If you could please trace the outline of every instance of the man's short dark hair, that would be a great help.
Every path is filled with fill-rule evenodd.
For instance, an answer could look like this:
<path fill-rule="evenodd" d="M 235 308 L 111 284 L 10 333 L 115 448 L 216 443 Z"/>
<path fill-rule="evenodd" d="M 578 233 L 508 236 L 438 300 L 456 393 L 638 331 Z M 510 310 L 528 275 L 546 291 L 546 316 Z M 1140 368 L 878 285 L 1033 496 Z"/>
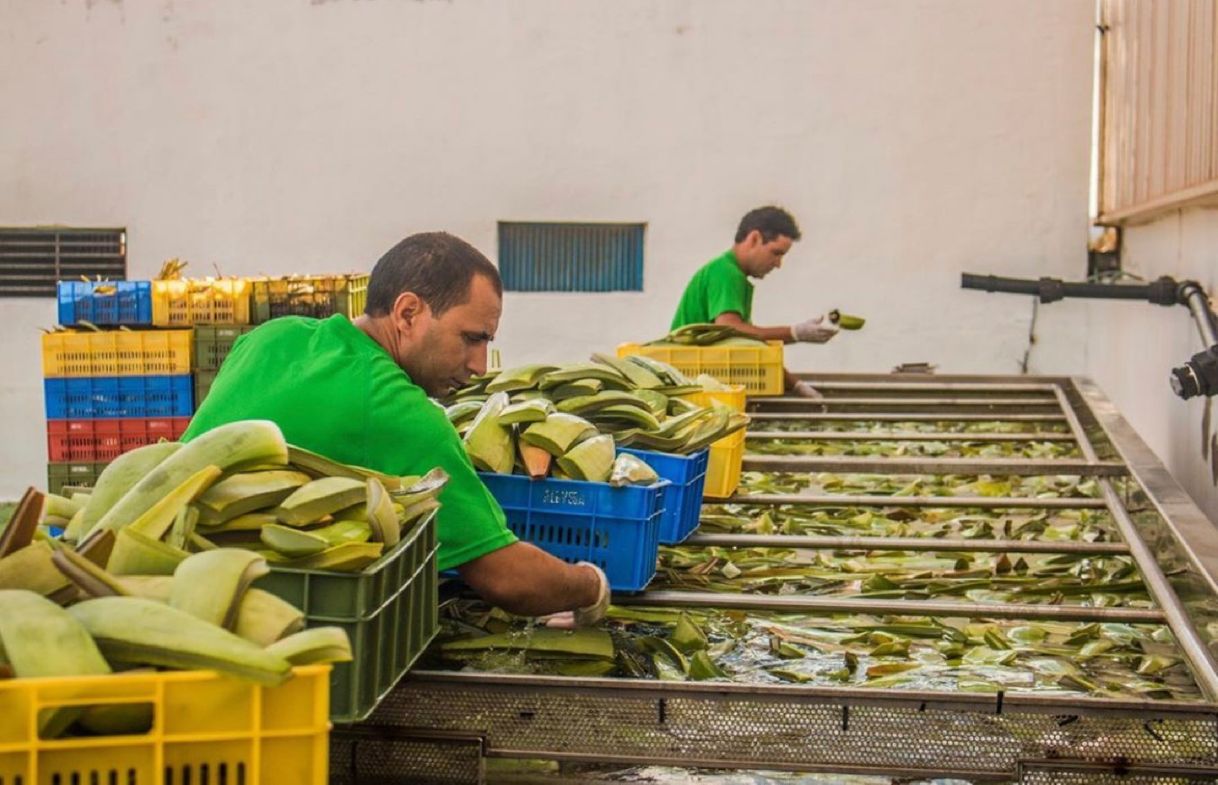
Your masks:
<path fill-rule="evenodd" d="M 383 255 L 373 268 L 369 280 L 365 314 L 375 317 L 389 315 L 398 296 L 404 292 L 411 291 L 427 304 L 434 315 L 438 316 L 451 307 L 468 301 L 471 282 L 478 275 L 488 278 L 498 294 L 502 297 L 502 283 L 497 268 L 479 251 L 464 240 L 445 232 L 429 232 L 410 235 Z"/>
<path fill-rule="evenodd" d="M 750 211 L 742 218 L 735 236 L 735 242 L 741 242 L 754 230 L 759 231 L 765 242 L 770 242 L 781 236 L 789 237 L 793 241 L 798 241 L 801 237 L 800 231 L 792 215 L 780 207 L 774 206 L 764 206 Z"/>

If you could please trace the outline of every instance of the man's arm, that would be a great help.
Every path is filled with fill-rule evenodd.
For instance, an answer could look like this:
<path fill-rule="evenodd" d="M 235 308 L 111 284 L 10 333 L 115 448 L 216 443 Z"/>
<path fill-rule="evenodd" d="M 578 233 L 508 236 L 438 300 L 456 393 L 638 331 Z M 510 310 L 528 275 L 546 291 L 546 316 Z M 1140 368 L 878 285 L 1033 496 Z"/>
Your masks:
<path fill-rule="evenodd" d="M 755 326 L 744 321 L 737 312 L 726 312 L 718 315 L 715 319 L 715 324 L 732 326 L 740 332 L 764 340 L 776 340 L 791 344 L 794 340 L 791 328 L 787 326 L 763 327 Z"/>
<path fill-rule="evenodd" d="M 537 616 L 588 607 L 598 602 L 601 590 L 600 579 L 595 570 L 589 567 L 569 564 L 526 542 L 517 542 L 491 552 L 457 567 L 460 577 L 483 599 L 511 613 L 526 616 Z"/>

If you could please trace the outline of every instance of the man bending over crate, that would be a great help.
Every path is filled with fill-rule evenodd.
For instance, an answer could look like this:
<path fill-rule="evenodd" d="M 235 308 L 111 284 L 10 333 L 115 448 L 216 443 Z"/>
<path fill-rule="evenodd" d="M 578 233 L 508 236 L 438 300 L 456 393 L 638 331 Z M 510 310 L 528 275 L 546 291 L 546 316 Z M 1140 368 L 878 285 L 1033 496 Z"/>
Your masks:
<path fill-rule="evenodd" d="M 394 246 L 376 263 L 369 280 L 365 313 L 354 320 L 340 314 L 321 320 L 295 316 L 275 318 L 239 339 L 225 360 L 210 391 L 193 418 L 183 440 L 230 421 L 265 418 L 277 422 L 288 442 L 335 460 L 395 475 L 421 475 L 438 465 L 450 475 L 437 516 L 440 570 L 456 569 L 465 582 L 489 602 L 520 615 L 560 614 L 549 621 L 558 626 L 593 623 L 603 616 L 609 601 L 609 586 L 603 571 L 590 564 L 570 565 L 520 540 L 508 529 L 502 509 L 477 476 L 458 435 L 441 408 L 428 398 L 444 396 L 487 369 L 487 346 L 497 331 L 502 305 L 502 284 L 496 267 L 473 246 L 445 232 L 414 234 Z"/>
<path fill-rule="evenodd" d="M 748 278 L 762 279 L 772 271 L 781 267 L 784 257 L 801 235 L 794 218 L 780 207 L 767 206 L 751 210 L 741 219 L 732 248 L 699 269 L 687 286 L 679 303 L 671 325 L 673 331 L 688 324 L 709 323 L 729 325 L 746 334 L 762 340 L 778 340 L 785 343 L 800 342 L 825 343 L 839 331 L 823 314 L 792 325 L 763 327 L 752 324 L 753 285 Z M 797 395 L 817 399 L 822 397 L 809 382 L 796 380 L 792 374 L 784 369 L 785 388 Z"/>

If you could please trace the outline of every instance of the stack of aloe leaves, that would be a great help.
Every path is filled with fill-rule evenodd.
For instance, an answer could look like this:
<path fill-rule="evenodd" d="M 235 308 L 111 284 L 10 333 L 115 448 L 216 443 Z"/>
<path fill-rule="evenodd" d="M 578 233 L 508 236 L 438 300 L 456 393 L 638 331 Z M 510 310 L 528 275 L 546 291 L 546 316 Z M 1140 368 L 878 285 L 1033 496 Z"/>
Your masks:
<path fill-rule="evenodd" d="M 1038 432 L 1059 433 L 1069 433 L 1067 426 L 1059 423 L 1048 422 L 1044 423 L 995 420 L 991 421 L 969 421 L 947 420 L 931 422 L 919 421 L 879 422 L 863 420 L 830 420 L 783 419 L 779 420 L 757 420 L 752 424 L 751 431 L 811 431 L 816 430 L 840 432 L 858 432 L 861 439 L 869 436 L 877 437 L 903 431 L 991 434 L 1029 434 Z"/>
<path fill-rule="evenodd" d="M 686 681 L 716 680 L 752 684 L 803 684 L 952 691 L 1021 691 L 1141 699 L 1197 699 L 1201 694 L 1181 660 L 1167 626 L 833 614 L 827 615 L 664 608 L 612 608 L 600 626 L 571 632 L 549 629 L 474 601 L 460 600 L 444 606 L 440 637 L 425 656 L 425 667 L 497 673 L 614 677 Z"/>
<path fill-rule="evenodd" d="M 168 571 L 126 572 L 106 568 L 117 548 L 113 529 L 100 531 L 73 548 L 48 537 L 40 522 L 59 503 L 30 488 L 0 536 L 0 679 L 87 676 L 152 669 L 208 669 L 271 687 L 287 681 L 294 666 L 353 659 L 347 633 L 339 627 L 304 628 L 305 616 L 294 605 L 251 585 L 270 570 L 266 559 L 252 551 L 233 548 L 214 548 L 186 555 Z M 100 706 L 79 705 L 40 714 L 39 736 L 146 733 L 153 720 L 150 703 Z"/>
<path fill-rule="evenodd" d="M 337 462 L 286 444 L 278 427 L 270 421 L 244 421 L 223 425 L 187 443 L 163 442 L 126 452 L 106 467 L 94 487 L 64 495 L 47 494 L 38 521 L 63 529 L 63 545 L 44 538 L 33 543 L 40 556 L 28 556 L 45 571 L 53 550 L 72 546 L 115 575 L 171 575 L 191 554 L 229 548 L 245 550 L 279 567 L 356 572 L 375 562 L 436 509 L 448 475 L 438 468 L 421 477 L 396 477 Z"/>
<path fill-rule="evenodd" d="M 794 440 L 770 439 L 746 441 L 746 453 L 756 455 L 802 455 L 825 456 L 988 458 L 1013 458 L 1046 459 L 1077 458 L 1081 454 L 1075 443 L 1060 441 L 1041 441 L 983 442 L 964 439 L 947 441 L 920 441 L 872 438 L 863 440 L 822 440 L 806 439 Z"/>
<path fill-rule="evenodd" d="M 757 347 L 766 346 L 765 342 L 727 325 L 708 323 L 696 323 L 683 326 L 672 331 L 662 338 L 648 342 L 647 346 L 753 346 Z"/>
<path fill-rule="evenodd" d="M 1098 543 L 1120 541 L 1106 511 L 1087 509 L 998 510 L 952 507 L 901 507 L 896 499 L 892 507 L 852 506 L 845 497 L 840 504 L 828 505 L 754 505 L 742 504 L 704 505 L 700 519 L 700 532 L 707 533 L 848 537 L 915 537 L 965 539 L 1000 539 Z"/>
<path fill-rule="evenodd" d="M 505 474 L 516 472 L 538 479 L 550 477 L 623 484 L 649 484 L 657 479 L 654 472 L 636 457 L 617 453 L 616 448 L 625 446 L 674 454 L 691 454 L 747 426 L 748 418 L 725 406 L 701 407 L 679 396 L 702 391 L 702 387 L 666 364 L 645 357 L 615 358 L 596 354 L 593 362 L 562 365 L 527 365 L 479 377 L 454 394 L 445 412 L 462 436 L 473 464 L 483 471 Z"/>
<path fill-rule="evenodd" d="M 648 587 L 654 590 L 703 591 L 775 595 L 836 596 L 882 599 L 963 599 L 979 602 L 1082 605 L 1096 607 L 1151 607 L 1151 600 L 1132 560 L 1124 555 L 1100 556 L 1075 554 L 881 551 L 702 547 L 661 547 L 657 577 Z"/>
<path fill-rule="evenodd" d="M 1095 498 L 1100 494 L 1095 479 L 1071 475 L 996 476 L 988 475 L 938 475 L 801 473 L 744 471 L 737 495 L 794 493 L 847 495 L 914 496 L 974 496 L 984 498 L 1011 497 L 1034 498 Z"/>

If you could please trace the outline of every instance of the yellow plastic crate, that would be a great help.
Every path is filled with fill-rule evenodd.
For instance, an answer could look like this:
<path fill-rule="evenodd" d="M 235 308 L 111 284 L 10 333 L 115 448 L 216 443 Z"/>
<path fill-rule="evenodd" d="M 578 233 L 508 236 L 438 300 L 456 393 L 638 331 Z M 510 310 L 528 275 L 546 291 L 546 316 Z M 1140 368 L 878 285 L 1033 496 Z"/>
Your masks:
<path fill-rule="evenodd" d="M 158 785 L 162 783 L 245 783 L 249 785 L 292 783 L 323 785 L 328 781 L 328 693 L 330 665 L 298 666 L 291 681 L 273 689 L 206 671 L 153 672 L 98 676 L 0 680 L 0 783 L 122 783 L 126 785 Z M 62 705 L 150 704 L 153 709 L 153 728 L 145 734 L 79 737 L 48 740 L 37 738 L 38 712 Z"/>
<path fill-rule="evenodd" d="M 740 484 L 745 446 L 746 431 L 742 429 L 713 443 L 710 448 L 708 465 L 704 490 L 704 498 L 725 499 L 732 496 Z"/>
<path fill-rule="evenodd" d="M 193 343 L 191 330 L 140 330 L 136 331 L 73 331 L 44 334 L 42 341 L 43 366 L 44 376 L 50 378 L 104 376 L 175 375 L 190 373 L 193 357 Z"/>
<path fill-rule="evenodd" d="M 687 395 L 682 397 L 700 406 L 707 407 L 716 404 L 730 407 L 733 411 L 743 413 L 746 407 L 747 397 L 744 386 L 739 384 L 732 384 L 729 390 L 703 391 Z"/>
<path fill-rule="evenodd" d="M 245 278 L 228 278 L 212 279 L 201 279 L 158 280 L 152 282 L 152 325 L 179 327 L 200 324 L 249 324 L 250 318 L 251 282 Z"/>
<path fill-rule="evenodd" d="M 710 346 L 704 347 L 672 345 L 659 346 L 628 343 L 620 345 L 617 350 L 617 356 L 642 355 L 666 362 L 691 378 L 703 373 L 710 375 L 722 383 L 742 385 L 748 395 L 781 395 L 784 388 L 783 365 L 783 343 L 771 340 L 764 346 Z"/>

